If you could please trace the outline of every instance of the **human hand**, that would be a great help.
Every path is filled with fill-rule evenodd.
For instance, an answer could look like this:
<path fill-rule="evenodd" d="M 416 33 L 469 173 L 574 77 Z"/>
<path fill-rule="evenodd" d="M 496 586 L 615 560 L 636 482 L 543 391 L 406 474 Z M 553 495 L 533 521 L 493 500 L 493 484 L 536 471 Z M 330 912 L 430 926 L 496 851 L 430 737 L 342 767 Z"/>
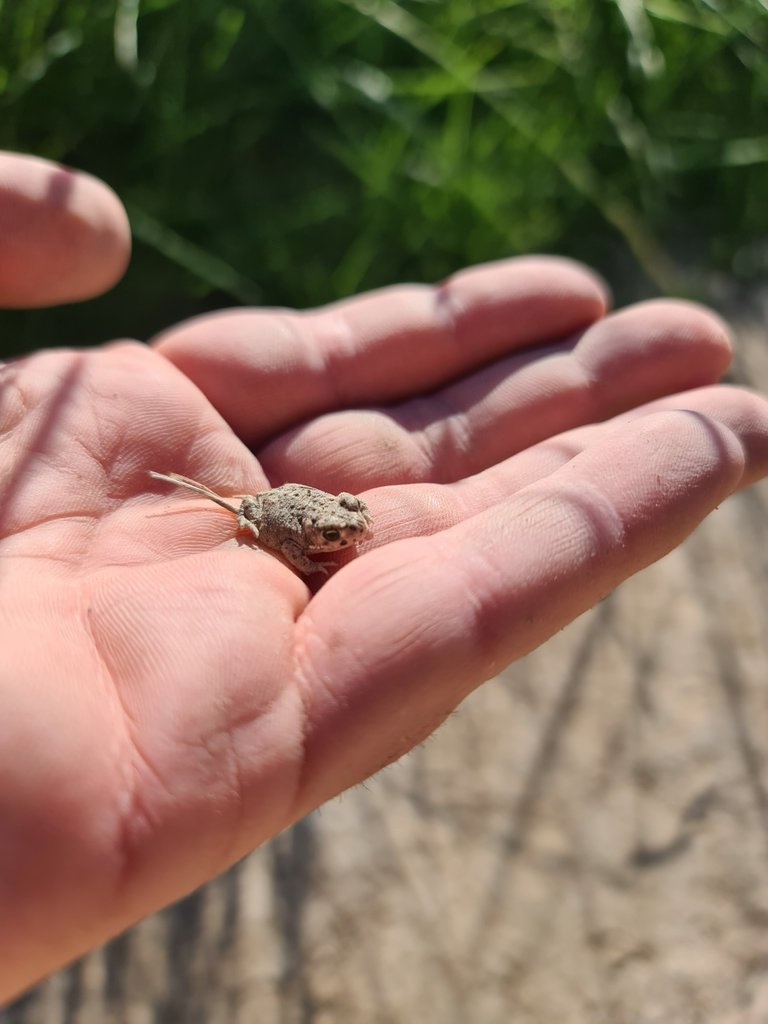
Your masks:
<path fill-rule="evenodd" d="M 762 399 L 737 389 L 712 386 L 728 362 L 728 337 L 718 319 L 692 305 L 656 301 L 605 317 L 602 287 L 588 271 L 566 261 L 533 258 L 469 269 L 438 288 L 398 287 L 305 314 L 246 310 L 215 314 L 169 330 L 151 347 L 121 342 L 92 351 L 37 353 L 6 366 L 0 375 L 0 606 L 0 722 L 0 993 L 6 996 L 203 882 L 322 802 L 397 758 L 430 733 L 474 687 L 551 635 L 625 578 L 674 547 L 724 497 L 768 471 L 768 408 Z M 373 513 L 375 535 L 314 594 L 278 556 L 237 541 L 233 517 L 205 500 L 150 480 L 148 469 L 179 471 L 225 494 L 251 492 L 289 480 L 362 495 Z M 15 279 L 26 302 L 46 302 L 57 261 L 39 258 L 65 232 L 50 207 L 40 219 L 36 247 L 0 268 L 0 295 L 13 302 Z M 76 179 L 86 210 L 97 210 L 113 268 L 125 257 L 123 216 L 97 184 Z M 98 265 L 87 213 L 74 253 L 69 297 L 88 292 Z M 24 260 L 36 260 L 37 288 L 30 297 Z M 0 221 L 14 200 L 13 182 L 0 195 Z"/>

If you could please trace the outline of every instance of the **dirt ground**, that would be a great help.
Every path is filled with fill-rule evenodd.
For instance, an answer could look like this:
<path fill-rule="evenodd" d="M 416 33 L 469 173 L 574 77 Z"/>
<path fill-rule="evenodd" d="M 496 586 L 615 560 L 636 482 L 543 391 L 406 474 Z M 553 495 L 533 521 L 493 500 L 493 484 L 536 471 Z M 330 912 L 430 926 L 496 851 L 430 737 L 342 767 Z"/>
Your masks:
<path fill-rule="evenodd" d="M 371 781 L 319 810 L 210 885 L 45 982 L 0 1015 L 0 1024 L 361 1024 L 768 1024 L 768 487 L 762 485 L 725 502 L 684 546 L 634 579 L 531 656 L 473 695 L 430 741 Z M 741 329 L 735 377 L 768 393 L 768 331 L 754 327 Z"/>

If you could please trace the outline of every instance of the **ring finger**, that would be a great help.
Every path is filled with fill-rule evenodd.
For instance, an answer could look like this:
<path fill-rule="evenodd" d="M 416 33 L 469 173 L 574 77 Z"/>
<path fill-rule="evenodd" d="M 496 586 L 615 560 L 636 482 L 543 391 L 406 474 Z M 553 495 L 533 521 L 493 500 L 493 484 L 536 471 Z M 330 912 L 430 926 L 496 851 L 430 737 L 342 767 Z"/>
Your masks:
<path fill-rule="evenodd" d="M 512 354 L 431 393 L 390 406 L 329 412 L 281 434 L 257 452 L 261 465 L 273 484 L 294 479 L 329 490 L 356 489 L 415 482 L 451 482 L 475 474 L 545 439 L 584 424 L 602 421 L 645 402 L 717 381 L 731 359 L 726 328 L 714 314 L 685 302 L 653 301 L 613 314 L 589 327 L 577 342 Z"/>

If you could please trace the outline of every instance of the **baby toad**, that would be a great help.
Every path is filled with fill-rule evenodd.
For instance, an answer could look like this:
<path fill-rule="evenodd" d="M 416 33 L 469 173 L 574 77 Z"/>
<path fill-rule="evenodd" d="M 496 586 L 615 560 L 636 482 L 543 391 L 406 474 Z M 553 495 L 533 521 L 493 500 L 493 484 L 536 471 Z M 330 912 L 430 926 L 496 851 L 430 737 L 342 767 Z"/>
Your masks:
<path fill-rule="evenodd" d="M 279 551 L 295 567 L 305 574 L 320 572 L 327 575 L 327 568 L 332 562 L 316 562 L 307 557 L 307 552 L 332 551 L 355 545 L 372 535 L 372 518 L 366 505 L 360 498 L 345 492 L 336 495 L 305 485 L 290 483 L 252 495 L 237 495 L 239 506 L 231 503 L 202 484 L 175 473 L 166 474 L 150 471 L 150 476 L 198 492 L 236 515 L 239 528 L 250 532 L 262 544 Z"/>

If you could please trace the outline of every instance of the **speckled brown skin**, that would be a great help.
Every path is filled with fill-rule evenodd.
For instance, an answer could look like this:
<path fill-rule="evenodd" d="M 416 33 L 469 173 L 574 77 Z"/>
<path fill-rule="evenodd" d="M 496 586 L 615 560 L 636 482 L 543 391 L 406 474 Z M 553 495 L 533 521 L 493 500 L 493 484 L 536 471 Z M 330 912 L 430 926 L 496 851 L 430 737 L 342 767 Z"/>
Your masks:
<path fill-rule="evenodd" d="M 263 545 L 280 551 L 289 563 L 306 575 L 317 572 L 327 575 L 329 562 L 317 562 L 307 557 L 307 552 L 332 551 L 355 545 L 372 536 L 372 518 L 365 502 L 350 493 L 342 492 L 336 495 L 306 485 L 291 483 L 253 495 L 234 496 L 241 499 L 238 507 L 200 483 L 175 473 L 164 474 L 150 471 L 152 477 L 194 490 L 235 514 L 240 528 L 248 531 Z"/>

